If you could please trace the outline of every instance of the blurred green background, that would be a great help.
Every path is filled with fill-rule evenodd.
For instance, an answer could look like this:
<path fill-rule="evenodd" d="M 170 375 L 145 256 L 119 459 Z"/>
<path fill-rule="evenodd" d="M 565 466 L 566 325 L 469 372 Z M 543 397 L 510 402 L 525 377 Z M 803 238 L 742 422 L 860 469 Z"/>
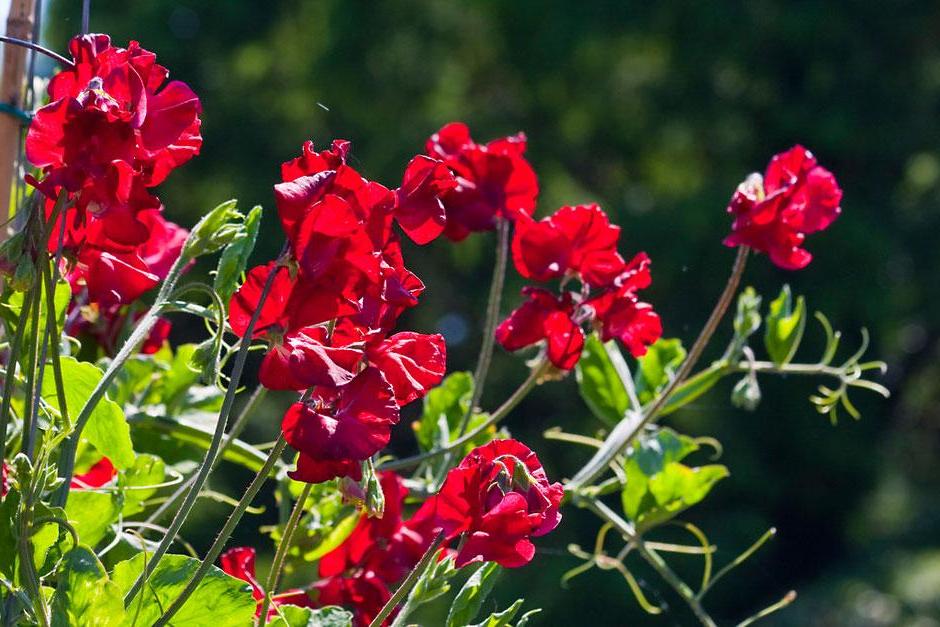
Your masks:
<path fill-rule="evenodd" d="M 762 404 L 753 414 L 730 408 L 731 379 L 666 422 L 682 431 L 720 438 L 732 476 L 687 515 L 719 545 L 718 564 L 734 557 L 772 524 L 780 535 L 711 594 L 707 605 L 724 624 L 738 621 L 795 587 L 801 598 L 768 625 L 940 625 L 940 305 L 936 295 L 940 262 L 940 6 L 930 1 L 845 2 L 595 2 L 406 0 L 395 2 L 336 0 L 276 1 L 93 0 L 91 30 L 110 33 L 119 45 L 136 38 L 200 95 L 204 107 L 203 154 L 176 172 L 160 190 L 170 218 L 189 226 L 208 208 L 229 197 L 268 208 L 255 261 L 269 260 L 282 245 L 270 192 L 281 162 L 295 155 L 306 138 L 324 147 L 335 136 L 353 140 L 353 164 L 368 177 L 396 187 L 404 165 L 443 122 L 465 120 L 480 141 L 524 129 L 529 136 L 529 157 L 541 178 L 540 216 L 564 204 L 598 201 L 623 227 L 623 253 L 646 250 L 654 260 L 654 285 L 646 294 L 663 317 L 667 334 L 691 343 L 725 281 L 734 253 L 719 243 L 730 225 L 724 207 L 737 182 L 797 141 L 811 148 L 844 188 L 843 215 L 829 231 L 808 240 L 815 260 L 805 272 L 779 272 L 764 258 L 755 259 L 744 278 L 769 300 L 785 281 L 842 329 L 853 347 L 862 325 L 872 330 L 873 354 L 888 360 L 891 400 L 855 394 L 864 419 L 831 426 L 806 400 L 820 381 L 764 379 Z M 661 618 L 643 615 L 619 574 L 594 570 L 560 590 L 559 576 L 578 562 L 565 551 L 571 541 L 590 547 L 598 524 L 587 512 L 567 509 L 561 529 L 538 542 L 540 554 L 531 565 L 504 578 L 496 597 L 502 608 L 520 595 L 544 611 L 535 624 L 686 625 L 693 619 L 658 577 L 636 565 L 647 596 L 670 607 Z M 444 241 L 405 250 L 409 264 L 429 286 L 420 306 L 401 322 L 405 328 L 448 331 L 450 369 L 473 368 L 495 241 L 490 233 L 456 246 Z M 570 476 L 586 458 L 587 450 L 542 440 L 541 432 L 552 426 L 589 434 L 599 429 L 569 380 L 539 389 L 508 420 L 510 430 L 538 451 L 552 477 Z M 43 40 L 59 51 L 79 28 L 80 2 L 53 2 Z M 521 357 L 498 353 L 483 404 L 490 409 L 525 375 Z M 208 544 L 224 507 L 209 504 L 183 534 L 201 549 Z M 283 399 L 275 399 L 259 417 L 248 439 L 266 439 L 277 428 Z M 271 514 L 244 521 L 236 540 L 270 553 L 271 544 L 254 529 Z M 802 360 L 816 360 L 822 333 L 810 323 Z M 198 338 L 199 324 L 180 318 L 173 333 L 176 341 Z M 678 556 L 673 562 L 689 581 L 699 577 L 699 562 Z M 392 446 L 404 454 L 413 446 L 406 416 Z M 503 308 L 506 312 L 518 302 L 519 277 L 512 277 Z M 224 479 L 236 493 L 247 479 L 234 471 Z"/>

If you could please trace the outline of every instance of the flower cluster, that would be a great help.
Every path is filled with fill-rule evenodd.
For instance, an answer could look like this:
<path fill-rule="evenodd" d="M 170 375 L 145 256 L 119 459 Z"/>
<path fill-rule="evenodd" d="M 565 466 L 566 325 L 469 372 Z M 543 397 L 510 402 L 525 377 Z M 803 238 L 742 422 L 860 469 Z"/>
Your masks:
<path fill-rule="evenodd" d="M 428 139 L 425 150 L 429 156 L 442 161 L 456 178 L 456 184 L 445 190 L 441 198 L 446 214 L 446 221 L 439 217 L 445 235 L 455 242 L 464 239 L 472 232 L 494 230 L 497 219 L 515 220 L 521 215 L 530 216 L 534 210 L 539 189 L 535 172 L 523 156 L 526 148 L 526 137 L 522 133 L 478 145 L 471 137 L 466 124 L 454 122 L 446 125 Z"/>
<path fill-rule="evenodd" d="M 87 301 L 106 309 L 131 302 L 163 280 L 180 251 L 188 232 L 163 218 L 161 202 L 150 190 L 165 180 L 171 171 L 197 154 L 201 145 L 199 98 L 183 81 L 167 81 L 168 70 L 155 62 L 157 57 L 132 40 L 126 49 L 113 46 L 107 35 L 81 35 L 69 42 L 74 64 L 53 76 L 48 89 L 51 102 L 37 111 L 28 131 L 25 145 L 27 158 L 42 171 L 41 180 L 27 179 L 46 196 L 46 213 L 49 217 L 60 194 L 67 194 L 70 205 L 58 218 L 55 228 L 50 229 L 49 251 L 57 250 L 60 236 L 69 266 L 66 273 L 75 293 L 86 291 Z"/>
<path fill-rule="evenodd" d="M 842 193 L 832 173 L 819 165 L 814 155 L 802 146 L 798 145 L 773 157 L 764 175 L 754 173 L 738 186 L 727 209 L 734 217 L 732 232 L 723 242 L 730 247 L 745 245 L 769 255 L 772 262 L 782 268 L 792 270 L 806 268 L 813 256 L 802 247 L 806 234 L 826 229 L 839 215 Z"/>
<path fill-rule="evenodd" d="M 509 568 L 523 566 L 532 560 L 536 549 L 529 538 L 547 534 L 559 524 L 561 517 L 559 509 L 564 490 L 560 483 L 550 483 L 535 453 L 517 440 L 493 440 L 470 452 L 458 466 L 450 470 L 439 492 L 424 503 L 414 518 L 430 521 L 430 525 L 443 531 L 447 540 L 460 540 L 455 561 L 457 568 L 478 561 L 492 561 Z"/>
<path fill-rule="evenodd" d="M 639 300 L 637 292 L 650 284 L 649 258 L 641 252 L 628 262 L 616 251 L 620 230 L 597 205 L 563 206 L 551 216 L 538 221 L 524 214 L 517 221 L 512 246 L 513 263 L 522 277 L 539 282 L 560 279 L 562 288 L 559 295 L 540 287 L 525 287 L 522 294 L 528 299 L 497 327 L 497 341 L 508 350 L 513 351 L 545 341 L 547 358 L 560 370 L 570 370 L 578 362 L 584 343 L 584 324 L 598 329 L 603 340 L 619 339 L 635 357 L 645 354 L 646 348 L 660 337 L 662 331 L 661 320 L 650 305 Z M 572 280 L 578 280 L 578 291 L 566 289 Z"/>
<path fill-rule="evenodd" d="M 361 462 L 383 448 L 389 441 L 391 427 L 399 421 L 399 408 L 418 399 L 441 380 L 446 370 L 446 351 L 442 336 L 392 331 L 400 314 L 417 303 L 424 286 L 418 278 L 404 267 L 399 236 L 391 228 L 395 219 L 420 242 L 429 228 L 416 216 L 425 208 L 441 204 L 438 195 L 454 183 L 448 171 L 437 162 L 417 156 L 408 166 L 402 187 L 394 191 L 366 179 L 346 163 L 349 142 L 335 141 L 329 149 L 317 152 L 308 141 L 301 156 L 282 165 L 282 182 L 274 188 L 279 217 L 289 244 L 289 253 L 283 259 L 252 269 L 230 302 L 229 325 L 242 338 L 257 311 L 257 320 L 252 335 L 270 343 L 259 373 L 262 384 L 271 389 L 308 391 L 284 416 L 282 429 L 289 444 L 300 452 L 295 479 L 314 483 L 341 476 L 361 479 Z M 259 308 L 261 297 L 270 279 L 269 294 Z"/>

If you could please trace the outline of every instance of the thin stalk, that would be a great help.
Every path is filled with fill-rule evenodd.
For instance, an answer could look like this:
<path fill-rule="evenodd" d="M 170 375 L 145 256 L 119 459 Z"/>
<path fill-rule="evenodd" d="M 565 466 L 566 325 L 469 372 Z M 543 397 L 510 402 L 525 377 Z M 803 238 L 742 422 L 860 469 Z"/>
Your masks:
<path fill-rule="evenodd" d="M 395 470 L 410 467 L 427 460 L 432 459 L 458 449 L 472 440 L 478 435 L 490 427 L 496 424 L 512 411 L 537 385 L 547 366 L 547 361 L 532 369 L 529 376 L 505 402 L 491 414 L 487 420 L 461 437 L 444 447 L 413 456 L 383 463 L 378 466 L 376 470 Z"/>
<path fill-rule="evenodd" d="M 20 355 L 25 328 L 28 322 L 29 314 L 32 307 L 33 292 L 30 290 L 25 293 L 23 298 L 22 307 L 10 348 L 6 373 L 4 379 L 4 387 L 2 401 L 0 401 L 0 461 L 6 460 L 6 438 L 10 415 L 10 411 L 13 392 L 16 385 L 15 376 L 17 365 Z"/>
<path fill-rule="evenodd" d="M 0 43 L 5 43 L 20 46 L 43 54 L 55 60 L 61 64 L 70 68 L 74 65 L 72 61 L 61 55 L 49 49 L 30 41 L 6 36 L 0 36 Z"/>
<path fill-rule="evenodd" d="M 496 257 L 487 305 L 483 336 L 477 363 L 473 378 L 474 385 L 469 405 L 461 420 L 458 432 L 458 438 L 466 433 L 473 412 L 481 400 L 487 375 L 492 359 L 495 342 L 495 330 L 499 320 L 499 313 L 508 257 L 510 222 L 505 219 L 500 219 L 498 226 L 498 239 L 496 253 Z"/>
<path fill-rule="evenodd" d="M 302 490 L 286 524 L 272 563 L 264 590 L 264 597 L 260 613 L 258 617 L 258 626 L 262 627 L 265 623 L 272 598 L 275 595 L 280 582 L 283 566 L 291 545 L 295 531 L 306 505 L 307 499 L 314 484 L 306 483 Z"/>
<path fill-rule="evenodd" d="M 30 341 L 24 375 L 26 381 L 23 434 L 24 438 L 23 449 L 31 462 L 34 458 L 35 440 L 37 433 L 38 413 L 37 382 L 41 386 L 43 368 L 38 364 L 39 352 L 39 320 L 41 312 L 41 301 L 42 281 L 38 276 L 34 285 L 33 310 L 31 316 L 31 333 L 29 337 Z"/>
<path fill-rule="evenodd" d="M 63 253 L 66 215 L 63 215 L 55 254 L 51 268 L 47 262 L 42 265 L 42 278 L 45 283 L 47 299 L 47 334 L 53 338 L 51 348 L 53 371 L 57 399 L 61 416 L 66 429 L 72 428 L 67 407 L 64 382 L 60 358 L 60 349 L 61 333 L 57 326 L 55 303 L 55 289 L 59 276 L 59 266 Z"/>
<path fill-rule="evenodd" d="M 209 572 L 237 525 L 275 466 L 286 445 L 286 441 L 281 433 L 275 446 L 271 451 L 264 465 L 255 476 L 251 483 L 223 526 L 199 567 L 182 592 L 165 611 L 163 615 L 154 623 L 154 627 L 161 627 L 166 624 L 185 603 L 195 590 L 204 576 Z"/>
<path fill-rule="evenodd" d="M 637 534 L 633 526 L 618 515 L 601 501 L 591 498 L 579 497 L 577 503 L 590 509 L 602 519 L 611 524 L 620 532 L 626 542 L 634 546 L 637 552 L 676 592 L 688 605 L 700 622 L 707 627 L 716 627 L 715 621 L 711 618 L 689 586 L 680 578 L 675 573 L 658 554 L 648 548 L 643 541 Z"/>
<path fill-rule="evenodd" d="M 104 398 L 108 388 L 126 361 L 132 356 L 138 345 L 146 339 L 159 317 L 164 303 L 172 292 L 183 271 L 190 260 L 181 254 L 171 268 L 155 299 L 154 304 L 138 322 L 130 336 L 110 363 L 102 378 L 95 387 L 76 418 L 74 429 L 64 444 L 58 463 L 58 474 L 63 480 L 63 484 L 53 496 L 52 505 L 64 508 L 68 498 L 69 487 L 74 471 L 75 457 L 81 434 L 98 403 Z"/>
<path fill-rule="evenodd" d="M 418 563 L 372 621 L 369 627 L 380 627 L 402 601 L 406 599 L 421 576 L 427 569 L 435 557 L 437 552 L 444 540 L 444 535 L 441 531 L 428 548 Z M 407 617 L 409 608 L 407 602 L 393 622 L 391 627 L 398 627 L 405 624 L 404 621 Z"/>
<path fill-rule="evenodd" d="M 247 327 L 232 370 L 231 381 L 225 395 L 213 436 L 202 463 L 197 472 L 194 480 L 182 503 L 168 526 L 168 533 L 155 550 L 146 570 L 152 571 L 166 552 L 197 500 L 202 489 L 210 474 L 219 449 L 234 402 L 251 343 L 250 339 L 272 287 L 277 273 L 276 265 L 269 273 L 265 284 L 259 296 L 258 302 Z M 127 607 L 139 591 L 144 579 L 141 575 L 124 597 Z"/>
<path fill-rule="evenodd" d="M 221 443 L 218 454 L 213 463 L 213 470 L 218 466 L 230 446 L 241 434 L 248 422 L 248 418 L 267 393 L 267 389 L 259 384 L 250 396 Z M 169 510 L 173 508 L 176 502 L 190 487 L 195 479 L 195 475 L 182 483 L 170 497 L 165 501 L 146 519 L 146 523 L 155 523 Z"/>
<path fill-rule="evenodd" d="M 747 246 L 740 246 L 738 251 L 730 277 L 707 321 L 675 376 L 666 388 L 648 408 L 641 414 L 628 413 L 607 438 L 604 445 L 575 476 L 565 488 L 574 491 L 592 482 L 605 471 L 608 465 L 647 424 L 654 420 L 665 406 L 675 390 L 685 381 L 698 361 L 733 299 L 746 266 L 749 250 Z"/>

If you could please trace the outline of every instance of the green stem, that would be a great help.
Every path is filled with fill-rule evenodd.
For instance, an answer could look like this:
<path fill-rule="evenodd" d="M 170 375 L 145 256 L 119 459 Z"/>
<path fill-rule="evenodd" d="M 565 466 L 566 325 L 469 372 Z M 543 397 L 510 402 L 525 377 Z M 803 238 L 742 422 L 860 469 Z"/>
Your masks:
<path fill-rule="evenodd" d="M 52 338 L 51 349 L 53 372 L 59 411 L 66 429 L 72 427 L 67 407 L 64 382 L 61 366 L 60 355 L 60 348 L 61 334 L 57 327 L 55 304 L 55 282 L 53 278 L 53 272 L 50 272 L 48 264 L 43 264 L 43 278 L 46 287 L 47 301 L 47 333 Z"/>
<path fill-rule="evenodd" d="M 601 501 L 591 498 L 577 497 L 577 504 L 589 508 L 602 519 L 611 524 L 620 532 L 626 542 L 634 546 L 637 552 L 676 592 L 688 605 L 700 622 L 707 627 L 716 627 L 716 624 L 703 607 L 691 588 L 680 578 L 675 573 L 657 553 L 648 548 L 636 532 L 633 526 L 618 515 Z"/>
<path fill-rule="evenodd" d="M 214 433 L 204 458 L 182 503 L 168 526 L 168 533 L 157 546 L 146 570 L 153 570 L 167 551 L 197 501 L 199 494 L 212 470 L 234 402 L 251 343 L 253 332 L 274 282 L 278 269 L 276 265 L 269 273 L 265 284 L 259 296 L 258 302 L 247 327 L 232 370 L 230 383 L 223 401 Z M 143 574 L 135 582 L 125 596 L 125 605 L 128 606 L 139 591 L 144 579 Z"/>
<path fill-rule="evenodd" d="M 498 235 L 496 256 L 487 304 L 482 340 L 475 370 L 473 376 L 473 386 L 469 403 L 460 421 L 457 433 L 458 439 L 466 434 L 472 416 L 481 400 L 495 345 L 495 333 L 498 322 L 501 299 L 505 278 L 508 257 L 510 225 L 508 220 L 500 218 L 497 225 Z M 446 473 L 453 461 L 453 452 L 448 452 L 445 461 L 441 464 L 440 473 Z M 440 475 L 434 483 L 439 483 L 441 479 Z"/>
<path fill-rule="evenodd" d="M 444 447 L 413 456 L 383 463 L 378 466 L 376 470 L 396 470 L 413 466 L 424 461 L 435 458 L 461 448 L 485 430 L 496 424 L 513 410 L 538 384 L 547 367 L 548 362 L 546 361 L 533 368 L 529 376 L 511 396 L 481 424 Z"/>
<path fill-rule="evenodd" d="M 749 248 L 741 246 L 738 251 L 731 274 L 721 295 L 706 323 L 672 381 L 650 406 L 641 413 L 631 412 L 619 423 L 607 438 L 604 445 L 565 487 L 569 490 L 576 490 L 591 483 L 603 473 L 609 464 L 645 426 L 657 418 L 660 412 L 666 405 L 672 395 L 691 373 L 733 299 L 746 266 Z"/>
<path fill-rule="evenodd" d="M 231 428 L 221 443 L 217 457 L 213 462 L 213 471 L 223 459 L 231 444 L 238 439 L 248 422 L 248 418 L 261 401 L 266 395 L 267 389 L 259 384 L 253 392 L 236 418 Z M 176 502 L 190 487 L 195 479 L 195 474 L 179 486 L 174 493 L 155 510 L 145 521 L 151 524 L 156 523 L 165 513 L 174 507 Z"/>
<path fill-rule="evenodd" d="M 481 400 L 487 375 L 492 359 L 495 342 L 495 332 L 499 319 L 499 312 L 508 258 L 510 223 L 507 219 L 499 219 L 496 257 L 487 305 L 486 315 L 482 341 L 475 371 L 473 377 L 474 386 L 468 408 L 462 417 L 458 431 L 458 438 L 466 433 L 473 412 Z"/>
<path fill-rule="evenodd" d="M 59 477 L 63 478 L 63 483 L 53 497 L 52 502 L 54 506 L 64 507 L 68 499 L 69 487 L 74 471 L 75 458 L 81 434 L 98 403 L 104 398 L 108 388 L 124 364 L 134 353 L 138 345 L 146 339 L 159 317 L 163 306 L 190 259 L 181 255 L 171 268 L 155 299 L 154 304 L 136 325 L 131 335 L 111 362 L 101 379 L 95 387 L 76 418 L 74 429 L 64 445 L 58 464 Z"/>
<path fill-rule="evenodd" d="M 275 594 L 279 585 L 284 562 L 289 551 L 293 536 L 305 507 L 307 500 L 313 485 L 306 482 L 290 515 L 279 542 L 264 590 L 265 590 L 261 611 L 258 617 L 258 626 L 262 627 L 265 623 L 272 598 Z"/>
<path fill-rule="evenodd" d="M 282 433 L 262 468 L 255 476 L 251 483 L 223 526 L 199 567 L 182 592 L 165 611 L 163 615 L 154 623 L 154 627 L 161 627 L 166 624 L 185 603 L 214 564 L 232 533 L 252 501 L 266 481 L 286 446 L 286 441 Z"/>
<path fill-rule="evenodd" d="M 23 298 L 22 307 L 17 323 L 10 349 L 4 381 L 4 387 L 2 401 L 0 401 L 0 462 L 6 459 L 6 440 L 13 392 L 16 385 L 16 375 L 17 363 L 19 359 L 24 335 L 32 305 L 33 292 L 30 290 L 25 293 Z"/>
<path fill-rule="evenodd" d="M 441 531 L 432 542 L 418 563 L 372 621 L 369 627 L 381 627 L 394 610 L 409 594 L 421 576 L 431 564 L 444 540 L 444 535 Z M 393 622 L 391 627 L 398 627 L 405 624 L 404 622 L 408 614 L 408 604 L 406 603 Z"/>
<path fill-rule="evenodd" d="M 33 462 L 34 456 L 38 417 L 38 400 L 36 392 L 37 386 L 41 386 L 43 369 L 42 365 L 38 364 L 39 352 L 39 319 L 41 315 L 41 299 L 42 284 L 41 277 L 37 277 L 34 287 L 33 306 L 27 360 L 24 373 L 26 381 L 23 434 L 24 439 L 23 448 L 29 459 Z"/>

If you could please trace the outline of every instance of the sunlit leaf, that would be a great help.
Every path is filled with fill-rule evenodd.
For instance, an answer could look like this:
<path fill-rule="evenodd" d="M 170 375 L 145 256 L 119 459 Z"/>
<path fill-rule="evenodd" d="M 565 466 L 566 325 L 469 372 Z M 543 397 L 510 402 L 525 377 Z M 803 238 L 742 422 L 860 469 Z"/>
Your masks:
<path fill-rule="evenodd" d="M 798 297 L 794 306 L 790 289 L 788 285 L 784 285 L 779 296 L 770 303 L 769 311 L 766 317 L 765 346 L 772 361 L 778 365 L 786 364 L 793 358 L 799 346 L 804 330 L 806 322 L 805 309 L 805 302 L 802 296 Z"/>
<path fill-rule="evenodd" d="M 686 356 L 686 352 L 678 338 L 662 338 L 649 347 L 647 353 L 638 359 L 639 367 L 635 377 L 635 385 L 640 402 L 645 404 L 651 401 L 670 381 Z"/>
<path fill-rule="evenodd" d="M 592 334 L 585 340 L 585 345 L 575 371 L 580 393 L 588 407 L 597 418 L 609 425 L 615 425 L 622 419 L 629 408 L 629 398 L 623 383 L 604 346 L 596 334 Z"/>
<path fill-rule="evenodd" d="M 135 456 L 130 436 L 130 430 L 120 406 L 106 396 L 99 401 L 93 410 L 82 434 L 101 454 L 109 458 L 118 469 L 128 469 L 134 462 Z M 69 415 L 73 419 L 78 415 L 103 375 L 102 371 L 92 363 L 80 362 L 71 357 L 63 357 L 61 361 L 62 373 L 65 383 L 65 399 L 68 406 Z M 42 393 L 43 398 L 52 408 L 59 410 L 54 378 L 50 376 L 43 378 Z"/>
<path fill-rule="evenodd" d="M 446 627 L 462 627 L 469 624 L 478 614 L 484 602 L 492 590 L 501 571 L 499 564 L 492 562 L 487 562 L 480 565 L 469 578 L 458 592 L 450 607 L 446 621 Z"/>
<path fill-rule="evenodd" d="M 120 625 L 124 619 L 124 605 L 120 588 L 110 580 L 104 568 L 93 551 L 85 546 L 79 546 L 72 549 L 64 556 L 57 579 L 56 587 L 51 606 L 53 627 L 65 627 L 79 625 L 91 627 L 108 627 Z"/>
<path fill-rule="evenodd" d="M 213 287 L 226 307 L 232 295 L 238 287 L 239 277 L 244 271 L 250 255 L 254 248 L 259 228 L 262 210 L 260 206 L 255 206 L 244 219 L 243 228 L 225 248 L 220 257 L 216 271 Z"/>
<path fill-rule="evenodd" d="M 247 583 L 226 574 L 213 565 L 190 597 L 173 618 L 171 623 L 176 627 L 202 627 L 209 624 L 215 627 L 243 627 L 252 623 L 256 607 L 256 602 Z M 180 594 L 199 566 L 199 560 L 183 555 L 167 554 L 162 558 L 133 602 L 128 606 L 124 625 L 151 625 L 163 614 L 162 608 L 168 607 Z M 116 565 L 111 579 L 121 590 L 122 595 L 127 593 L 136 579 L 143 571 L 145 555 L 139 554 Z"/>
<path fill-rule="evenodd" d="M 123 499 L 121 494 L 117 492 L 96 492 L 88 490 L 72 490 L 65 508 L 68 519 L 74 526 L 82 543 L 94 547 L 106 536 L 111 526 L 118 520 L 123 504 Z"/>
<path fill-rule="evenodd" d="M 278 614 L 273 620 L 267 623 L 268 627 L 348 627 L 352 625 L 353 615 L 348 611 L 336 606 L 329 606 L 316 609 L 285 605 L 281 605 L 276 608 Z"/>

